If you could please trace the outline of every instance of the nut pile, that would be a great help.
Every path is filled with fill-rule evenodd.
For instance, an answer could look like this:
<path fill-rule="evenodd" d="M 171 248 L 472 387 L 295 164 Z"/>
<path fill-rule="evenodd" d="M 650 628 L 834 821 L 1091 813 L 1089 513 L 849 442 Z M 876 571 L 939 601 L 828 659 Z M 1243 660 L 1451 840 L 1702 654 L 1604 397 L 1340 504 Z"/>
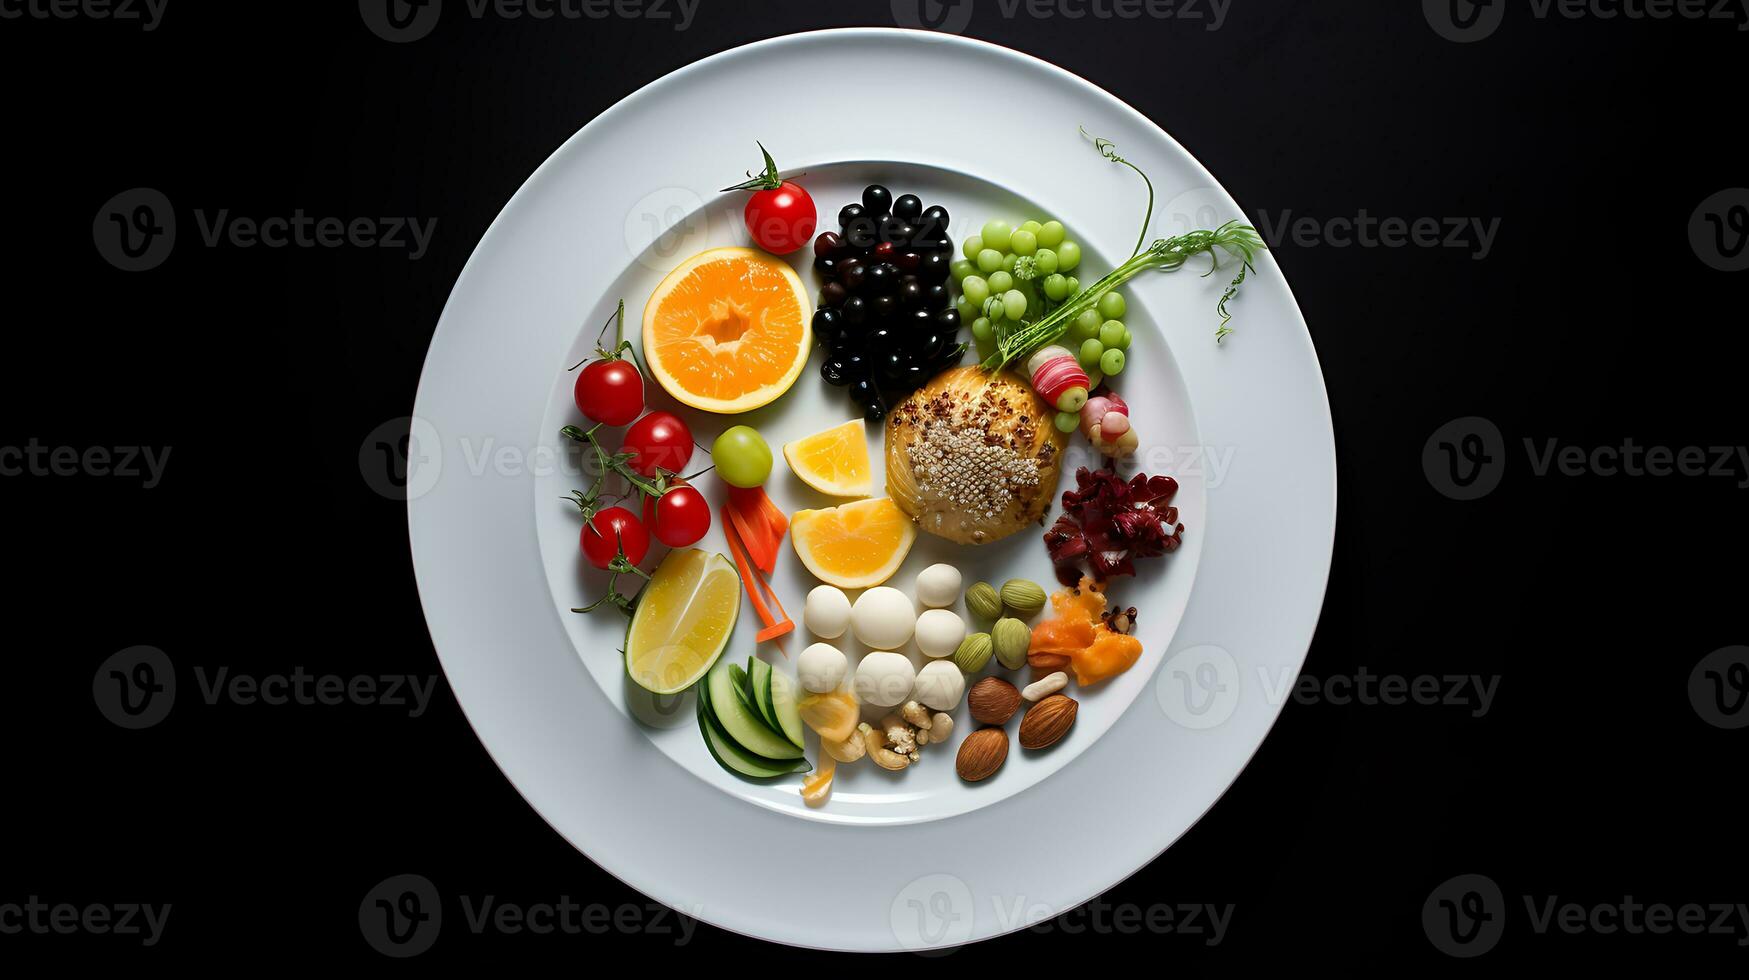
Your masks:
<path fill-rule="evenodd" d="M 980 726 L 962 741 L 956 760 L 956 770 L 962 781 L 979 782 L 995 774 L 1006 761 L 1009 746 L 1005 725 L 1026 704 L 1018 732 L 1021 748 L 1040 751 L 1060 741 L 1073 726 L 1079 703 L 1061 692 L 1067 687 L 1068 674 L 1058 668 L 1044 673 L 1033 663 L 1035 680 L 1023 690 L 1002 677 L 986 676 L 975 683 L 967 695 L 969 713 Z M 1022 579 L 1011 579 L 998 588 L 986 582 L 974 583 L 965 593 L 966 608 L 976 621 L 991 623 L 990 632 L 967 635 L 953 655 L 953 662 L 969 675 L 980 670 L 994 657 L 1005 669 L 1016 670 L 1028 665 L 1032 631 L 1025 621 L 1041 613 L 1046 603 L 1046 594 L 1038 584 Z"/>

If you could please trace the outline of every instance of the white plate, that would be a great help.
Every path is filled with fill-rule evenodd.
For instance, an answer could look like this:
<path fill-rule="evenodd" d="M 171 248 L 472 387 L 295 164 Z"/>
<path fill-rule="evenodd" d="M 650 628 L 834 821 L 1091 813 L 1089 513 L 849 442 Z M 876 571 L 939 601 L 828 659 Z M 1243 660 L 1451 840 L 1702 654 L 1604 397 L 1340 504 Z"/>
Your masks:
<path fill-rule="evenodd" d="M 577 421 L 564 368 L 582 358 L 617 297 L 626 297 L 632 337 L 650 287 L 680 258 L 706 246 L 741 242 L 738 195 L 718 195 L 765 141 L 787 171 L 804 170 L 826 225 L 871 177 L 949 208 L 956 242 L 990 215 L 1059 216 L 1086 250 L 1083 268 L 1096 274 L 1131 251 L 1144 197 L 1135 175 L 1100 159 L 1074 126 L 1108 137 L 1148 171 L 1160 193 L 1152 238 L 1242 214 L 1206 170 L 1150 122 L 1092 85 L 1024 55 L 958 37 L 883 29 L 800 34 L 722 53 L 649 85 L 582 129 L 531 176 L 490 229 L 459 279 L 433 339 L 415 409 L 409 513 L 415 568 L 435 647 L 459 702 L 497 764 L 543 817 L 598 864 L 654 898 L 722 927 L 775 941 L 846 950 L 922 949 L 999 935 L 1073 908 L 1147 863 L 1206 811 L 1261 743 L 1302 663 L 1322 601 L 1334 534 L 1334 447 L 1328 407 L 1310 336 L 1277 266 L 1265 256 L 1235 306 L 1237 334 L 1216 347 L 1214 305 L 1227 276 L 1144 275 L 1125 288 L 1136 345 L 1120 384 L 1143 434 L 1142 468 L 1179 477 L 1186 547 L 1113 588 L 1113 600 L 1140 606 L 1145 655 L 1139 667 L 1087 693 L 1073 733 L 1049 753 L 1020 752 L 987 784 L 967 787 L 952 776 L 951 746 L 931 747 L 917 767 L 896 776 L 865 766 L 843 771 L 827 809 L 803 808 L 794 780 L 755 785 L 724 774 L 702 749 L 688 697 L 655 704 L 626 687 L 616 651 L 623 625 L 611 611 L 582 618 L 564 610 L 600 590 L 600 579 L 578 571 L 576 510 L 557 499 L 581 484 L 557 426 Z M 1051 576 L 1034 531 L 982 549 L 957 549 L 924 536 L 893 584 L 908 589 L 917 569 L 948 558 L 976 577 Z M 817 380 L 818 352 L 790 395 L 746 418 L 779 444 L 854 415 L 846 397 Z M 837 80 L 858 64 L 918 82 L 879 118 L 853 118 Z M 994 92 L 1035 120 L 1018 150 L 964 112 Z M 809 579 L 788 550 L 774 583 L 796 617 Z M 771 492 L 785 508 L 831 503 L 800 486 L 778 462 Z M 1082 827 L 1098 846 L 1028 847 L 1029 826 L 1050 826 L 1066 842 Z M 742 660 L 753 649 L 749 612 L 727 654 Z M 702 442 L 730 422 L 686 412 Z M 718 529 L 701 546 L 723 550 Z"/>

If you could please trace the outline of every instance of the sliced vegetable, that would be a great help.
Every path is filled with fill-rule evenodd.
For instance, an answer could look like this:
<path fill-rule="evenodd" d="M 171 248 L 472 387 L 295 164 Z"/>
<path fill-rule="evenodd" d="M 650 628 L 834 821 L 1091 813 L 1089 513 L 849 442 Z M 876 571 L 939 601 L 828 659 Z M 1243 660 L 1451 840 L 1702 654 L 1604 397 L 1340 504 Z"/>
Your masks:
<path fill-rule="evenodd" d="M 740 572 L 745 589 L 758 616 L 766 626 L 755 634 L 756 642 L 765 642 L 793 631 L 794 623 L 790 620 L 769 584 L 757 571 L 749 560 L 747 548 L 737 527 L 730 503 L 723 504 L 723 530 L 732 557 Z M 764 600 L 767 595 L 778 608 L 778 615 L 774 616 Z"/>

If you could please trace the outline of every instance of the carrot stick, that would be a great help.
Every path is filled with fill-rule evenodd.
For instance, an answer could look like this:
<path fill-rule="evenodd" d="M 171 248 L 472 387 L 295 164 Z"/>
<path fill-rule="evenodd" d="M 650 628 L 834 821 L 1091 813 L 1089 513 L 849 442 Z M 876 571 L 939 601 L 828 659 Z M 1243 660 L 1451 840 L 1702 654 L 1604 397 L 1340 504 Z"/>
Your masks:
<path fill-rule="evenodd" d="M 777 546 L 763 520 L 753 522 L 732 501 L 724 505 L 724 511 L 731 520 L 755 567 L 769 574 L 774 571 L 777 554 Z"/>
<path fill-rule="evenodd" d="M 759 486 L 751 488 L 731 488 L 730 497 L 737 507 L 751 517 L 756 516 L 771 529 L 772 535 L 780 541 L 787 530 L 788 520 L 783 512 Z"/>
<path fill-rule="evenodd" d="M 725 538 L 746 590 L 757 614 L 766 627 L 755 634 L 756 642 L 765 642 L 793 631 L 794 626 L 768 582 L 755 569 L 750 567 L 746 544 L 742 540 L 733 517 L 733 507 L 724 503 L 722 511 Z M 760 593 L 762 588 L 777 606 L 782 619 L 773 616 Z"/>

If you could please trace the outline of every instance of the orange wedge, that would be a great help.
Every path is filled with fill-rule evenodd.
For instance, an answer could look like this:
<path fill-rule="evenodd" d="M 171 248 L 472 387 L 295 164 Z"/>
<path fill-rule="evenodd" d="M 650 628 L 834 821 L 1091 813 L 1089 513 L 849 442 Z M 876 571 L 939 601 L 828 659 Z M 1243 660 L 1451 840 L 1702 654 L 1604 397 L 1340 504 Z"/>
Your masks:
<path fill-rule="evenodd" d="M 682 262 L 657 287 L 645 307 L 642 330 L 643 352 L 650 372 L 663 389 L 683 404 L 712 413 L 734 414 L 763 406 L 787 392 L 805 367 L 812 344 L 809 297 L 801 279 L 787 263 L 752 248 L 727 247 L 706 250 Z"/>
<path fill-rule="evenodd" d="M 911 519 L 888 497 L 851 502 L 832 508 L 796 511 L 790 525 L 792 544 L 804 566 L 820 581 L 845 589 L 869 588 L 885 582 L 898 570 L 915 541 L 917 530 Z"/>
<path fill-rule="evenodd" d="M 783 455 L 797 477 L 814 489 L 829 495 L 847 497 L 867 497 L 872 491 L 872 475 L 864 421 L 858 419 L 783 445 Z"/>

